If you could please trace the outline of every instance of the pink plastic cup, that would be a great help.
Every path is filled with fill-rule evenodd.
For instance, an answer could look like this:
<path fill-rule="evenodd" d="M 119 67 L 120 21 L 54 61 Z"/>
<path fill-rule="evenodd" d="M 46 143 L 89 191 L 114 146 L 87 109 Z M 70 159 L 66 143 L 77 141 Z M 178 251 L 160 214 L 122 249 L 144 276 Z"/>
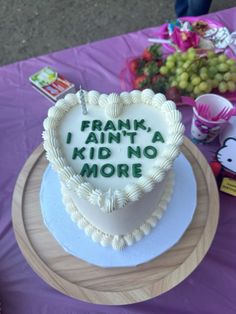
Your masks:
<path fill-rule="evenodd" d="M 228 122 L 223 119 L 220 119 L 216 121 L 209 120 L 199 115 L 195 107 L 193 107 L 193 115 L 191 129 L 191 134 L 193 139 L 197 142 L 210 143 L 223 131 L 226 126 Z M 209 110 L 212 117 L 216 116 L 222 109 L 226 107 L 230 109 L 230 108 L 234 108 L 230 101 L 223 97 L 215 94 L 205 94 L 200 96 L 195 100 L 197 104 L 205 104 L 209 106 Z"/>

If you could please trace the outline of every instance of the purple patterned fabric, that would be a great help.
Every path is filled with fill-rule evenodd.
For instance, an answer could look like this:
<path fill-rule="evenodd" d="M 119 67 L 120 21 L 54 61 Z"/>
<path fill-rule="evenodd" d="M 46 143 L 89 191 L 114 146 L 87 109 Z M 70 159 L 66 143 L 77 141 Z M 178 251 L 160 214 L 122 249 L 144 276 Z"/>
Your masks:
<path fill-rule="evenodd" d="M 30 85 L 28 77 L 44 66 L 49 65 L 55 68 L 79 88 L 80 83 L 86 89 L 95 89 L 101 92 L 121 92 L 119 76 L 127 58 L 139 55 L 148 44 L 147 40 L 158 28 L 150 28 L 144 30 L 57 52 L 8 65 L 0 68 L 0 217 L 0 300 L 2 304 L 2 310 L 4 314 L 42 314 L 51 313 L 64 314 L 107 313 L 111 314 L 152 313 L 198 313 L 228 313 L 236 313 L 236 199 L 226 195 L 220 194 L 221 207 L 219 225 L 212 246 L 204 259 L 193 273 L 179 285 L 168 292 L 151 300 L 133 305 L 121 306 L 103 306 L 90 304 L 73 299 L 58 292 L 49 286 L 33 272 L 22 255 L 15 240 L 11 219 L 11 203 L 14 186 L 18 175 L 24 163 L 33 150 L 41 143 L 42 123 L 51 104 L 48 100 L 35 91 Z M 236 30 L 236 8 L 208 15 L 224 24 L 232 31 Z M 199 148 L 209 160 L 220 144 L 216 142 L 209 145 L 199 145 Z M 191 108 L 181 108 L 186 128 L 186 134 L 189 135 L 191 120 Z"/>

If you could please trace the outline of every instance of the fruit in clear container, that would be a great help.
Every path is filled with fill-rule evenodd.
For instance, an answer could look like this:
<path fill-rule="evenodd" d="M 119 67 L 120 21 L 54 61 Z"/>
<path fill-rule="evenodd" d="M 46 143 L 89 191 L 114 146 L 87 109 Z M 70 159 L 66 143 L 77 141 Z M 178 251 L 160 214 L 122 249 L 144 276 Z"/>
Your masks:
<path fill-rule="evenodd" d="M 197 50 L 192 47 L 185 52 L 181 53 L 177 52 L 167 57 L 166 61 L 160 69 L 160 73 L 167 77 L 171 86 L 176 86 L 181 89 L 183 95 L 190 95 L 194 97 L 198 96 L 201 94 L 211 92 L 215 87 L 219 92 L 224 93 L 228 91 L 232 92 L 236 91 L 236 63 L 234 59 L 228 57 L 222 53 L 218 54 L 211 50 L 203 55 L 198 55 Z"/>

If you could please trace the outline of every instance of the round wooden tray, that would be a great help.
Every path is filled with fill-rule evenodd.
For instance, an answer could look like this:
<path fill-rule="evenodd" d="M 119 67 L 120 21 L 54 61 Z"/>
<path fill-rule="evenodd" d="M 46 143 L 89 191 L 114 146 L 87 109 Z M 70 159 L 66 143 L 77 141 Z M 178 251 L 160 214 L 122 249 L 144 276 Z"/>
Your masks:
<path fill-rule="evenodd" d="M 191 162 L 197 182 L 197 207 L 191 224 L 179 242 L 171 249 L 157 258 L 147 263 L 134 267 L 105 269 L 91 265 L 84 261 L 70 255 L 63 250 L 52 236 L 44 225 L 42 219 L 39 198 L 39 193 L 42 176 L 48 164 L 42 145 L 37 148 L 28 159 L 19 176 L 14 190 L 12 216 L 16 239 L 25 258 L 36 273 L 50 285 L 61 292 L 77 299 L 93 303 L 119 305 L 140 302 L 157 296 L 171 289 L 187 277 L 197 266 L 203 258 L 210 246 L 216 230 L 219 213 L 219 200 L 217 187 L 211 170 L 207 162 L 199 150 L 189 140 L 185 139 L 182 150 L 186 158 Z"/>

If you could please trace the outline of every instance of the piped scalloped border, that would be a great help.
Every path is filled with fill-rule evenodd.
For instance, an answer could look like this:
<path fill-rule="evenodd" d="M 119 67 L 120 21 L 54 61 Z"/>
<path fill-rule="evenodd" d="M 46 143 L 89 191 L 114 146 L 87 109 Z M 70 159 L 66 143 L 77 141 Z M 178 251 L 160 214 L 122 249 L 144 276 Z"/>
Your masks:
<path fill-rule="evenodd" d="M 98 105 L 103 108 L 108 116 L 117 117 L 124 108 L 123 107 L 133 104 L 139 104 L 142 102 L 155 108 L 163 113 L 166 118 L 170 135 L 166 142 L 167 148 L 158 157 L 159 162 L 152 167 L 147 175 L 140 178 L 134 183 L 126 185 L 124 189 L 104 192 L 99 189 L 95 188 L 74 171 L 67 163 L 61 150 L 57 137 L 57 128 L 61 120 L 68 111 L 74 106 L 80 104 L 80 97 L 79 92 L 76 94 L 67 94 L 64 99 L 59 100 L 55 105 L 49 109 L 48 116 L 44 121 L 44 127 L 45 131 L 43 132 L 44 146 L 47 158 L 53 167 L 59 175 L 61 181 L 65 184 L 67 188 L 77 193 L 78 197 L 86 199 L 92 204 L 97 206 L 104 212 L 111 212 L 116 209 L 124 207 L 128 202 L 139 200 L 142 194 L 152 190 L 155 183 L 162 182 L 166 172 L 171 168 L 173 162 L 180 152 L 180 147 L 183 141 L 184 127 L 181 121 L 181 113 L 177 110 L 174 102 L 166 99 L 164 95 L 160 93 L 156 94 L 150 89 L 146 89 L 142 91 L 134 90 L 130 93 L 124 92 L 119 95 L 114 93 L 110 94 L 101 94 L 96 91 L 84 92 L 85 99 L 88 105 Z"/>
<path fill-rule="evenodd" d="M 130 233 L 123 235 L 113 235 L 105 233 L 95 227 L 80 213 L 78 208 L 74 205 L 73 201 L 69 195 L 68 191 L 62 184 L 61 187 L 62 199 L 66 210 L 70 216 L 72 221 L 76 223 L 78 227 L 86 233 L 94 242 L 99 243 L 104 247 L 111 246 L 115 250 L 123 250 L 126 246 L 130 246 L 139 241 L 146 235 L 148 235 L 162 217 L 166 209 L 171 198 L 173 192 L 174 182 L 174 174 L 172 170 L 171 170 L 167 178 L 165 190 L 159 202 L 150 217 L 142 224 Z"/>

